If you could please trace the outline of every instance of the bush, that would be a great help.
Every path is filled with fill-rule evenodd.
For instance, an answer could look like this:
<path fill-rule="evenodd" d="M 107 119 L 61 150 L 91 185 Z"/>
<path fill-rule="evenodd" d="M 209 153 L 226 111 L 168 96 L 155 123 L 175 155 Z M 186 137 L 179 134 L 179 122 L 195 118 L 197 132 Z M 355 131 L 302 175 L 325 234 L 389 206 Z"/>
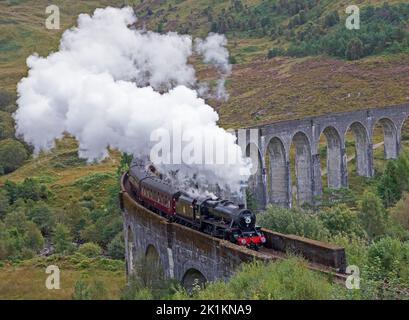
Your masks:
<path fill-rule="evenodd" d="M 28 155 L 26 150 L 23 144 L 16 140 L 10 139 L 6 139 L 0 142 L 0 166 L 5 174 L 9 173 L 15 170 L 23 164 L 24 160 L 26 160 Z"/>
<path fill-rule="evenodd" d="M 398 240 L 387 237 L 388 238 L 383 238 L 376 242 L 371 245 L 368 253 L 369 261 L 379 261 L 380 268 L 380 272 L 379 276 L 381 279 L 390 277 L 391 274 L 395 276 L 409 276 L 409 246 L 406 242 L 406 244 Z M 402 279 L 405 281 L 409 281 L 409 277 L 406 279 Z"/>
<path fill-rule="evenodd" d="M 289 234 L 293 234 L 319 240 L 325 241 L 329 237 L 329 232 L 317 215 L 295 209 L 288 209 L 276 207 L 269 205 L 264 213 L 257 214 L 257 221 L 261 226 L 275 231 Z"/>
<path fill-rule="evenodd" d="M 13 138 L 15 134 L 14 126 L 14 122 L 10 114 L 6 112 L 0 111 L 0 140 L 9 138 Z"/>
<path fill-rule="evenodd" d="M 363 48 L 363 44 L 361 40 L 359 39 L 353 39 L 348 42 L 345 54 L 345 57 L 349 60 L 357 60 L 364 56 Z"/>
<path fill-rule="evenodd" d="M 82 244 L 79 248 L 78 252 L 83 255 L 88 257 L 91 258 L 97 257 L 101 255 L 102 251 L 101 247 L 97 244 L 96 243 L 88 242 L 89 243 Z"/>
<path fill-rule="evenodd" d="M 340 20 L 340 19 L 339 15 L 337 11 L 332 11 L 332 12 L 326 15 L 324 19 L 324 25 L 327 27 L 331 27 L 337 24 Z"/>
<path fill-rule="evenodd" d="M 390 207 L 394 205 L 401 198 L 404 191 L 409 191 L 409 162 L 406 155 L 402 154 L 397 160 L 392 160 L 387 163 L 385 170 L 380 179 L 378 185 L 377 189 L 385 207 Z"/>
<path fill-rule="evenodd" d="M 0 259 L 8 259 L 15 260 L 19 259 L 30 258 L 43 247 L 44 241 L 40 231 L 34 223 L 28 220 L 22 209 L 17 209 L 7 213 L 4 219 L 4 223 L 0 221 Z"/>
<path fill-rule="evenodd" d="M 0 219 L 4 219 L 3 218 L 6 214 L 10 206 L 9 203 L 9 199 L 5 191 L 0 191 Z"/>
<path fill-rule="evenodd" d="M 74 247 L 72 243 L 72 238 L 70 234 L 69 230 L 65 225 L 61 224 L 57 224 L 54 232 L 53 241 L 56 253 L 67 254 L 73 253 Z"/>
<path fill-rule="evenodd" d="M 240 269 L 228 282 L 218 281 L 211 283 L 204 289 L 195 291 L 192 298 L 204 300 L 221 299 L 236 299 L 285 300 L 298 300 L 331 299 L 331 285 L 319 274 L 308 269 L 304 261 L 295 257 L 289 259 L 277 262 L 263 263 L 259 261 L 242 265 Z"/>
<path fill-rule="evenodd" d="M 339 205 L 339 206 L 325 211 L 319 214 L 319 218 L 323 223 L 324 227 L 330 231 L 331 235 L 338 235 L 336 234 L 362 237 L 365 235 L 365 231 L 363 230 L 359 223 L 358 215 L 352 211 L 344 205 Z"/>
<path fill-rule="evenodd" d="M 403 197 L 396 205 L 396 206 L 390 209 L 390 213 L 392 220 L 404 227 L 407 230 L 409 230 L 409 195 L 407 192 Z"/>
<path fill-rule="evenodd" d="M 36 224 L 44 235 L 50 235 L 53 228 L 54 228 L 55 224 L 55 219 L 49 207 L 44 203 L 40 203 L 31 208 L 28 212 L 28 218 Z"/>
<path fill-rule="evenodd" d="M 12 94 L 6 91 L 2 90 L 0 90 L 0 110 L 4 110 L 5 108 L 6 107 L 13 103 L 15 99 L 15 96 Z"/>
<path fill-rule="evenodd" d="M 283 56 L 285 55 L 285 51 L 281 48 L 280 48 L 274 47 L 276 48 L 273 48 L 268 51 L 267 58 L 270 59 L 271 59 L 278 56 Z"/>
<path fill-rule="evenodd" d="M 81 240 L 81 233 L 86 227 L 90 225 L 90 217 L 89 219 L 90 212 L 87 208 L 83 207 L 77 202 L 72 202 L 64 209 L 64 224 L 68 226 L 72 235 L 76 241 Z"/>
<path fill-rule="evenodd" d="M 123 232 L 121 231 L 116 235 L 108 245 L 107 250 L 108 248 L 108 254 L 111 258 L 120 260 L 124 260 L 125 246 L 123 236 Z"/>
<path fill-rule="evenodd" d="M 34 223 L 28 223 L 27 225 L 27 229 L 24 237 L 25 239 L 25 243 L 27 247 L 35 252 L 39 252 L 43 247 L 44 243 L 44 240 L 42 235 L 40 231 Z"/>
<path fill-rule="evenodd" d="M 329 188 L 324 188 L 322 196 L 317 197 L 316 201 L 314 201 L 318 204 L 313 207 L 315 210 L 325 208 L 330 208 L 334 206 L 342 205 L 346 205 L 350 207 L 356 207 L 356 198 L 352 190 L 347 188 L 341 188 L 337 189 Z"/>
<path fill-rule="evenodd" d="M 146 287 L 144 287 L 138 279 L 134 277 L 131 277 L 131 278 L 127 285 L 122 289 L 120 297 L 121 300 L 150 300 L 154 299 L 153 295 L 150 289 Z"/>
<path fill-rule="evenodd" d="M 7 180 L 4 185 L 4 189 L 6 192 L 11 204 L 13 204 L 19 199 L 26 201 L 32 200 L 33 201 L 47 200 L 51 193 L 46 186 L 31 178 L 27 178 L 21 183 L 17 183 Z"/>

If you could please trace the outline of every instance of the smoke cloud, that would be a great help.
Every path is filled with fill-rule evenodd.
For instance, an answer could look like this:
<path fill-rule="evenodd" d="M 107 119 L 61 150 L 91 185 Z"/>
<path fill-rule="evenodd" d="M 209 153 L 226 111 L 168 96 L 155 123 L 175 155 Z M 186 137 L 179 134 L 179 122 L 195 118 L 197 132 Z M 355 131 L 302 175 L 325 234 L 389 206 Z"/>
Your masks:
<path fill-rule="evenodd" d="M 237 159 L 234 163 L 211 164 L 185 163 L 159 164 L 163 170 L 178 170 L 179 177 L 188 177 L 205 184 L 230 185 L 231 189 L 238 191 L 240 181 L 247 180 L 250 170 L 249 160 L 242 156 L 241 149 L 235 143 L 235 137 L 217 125 L 218 115 L 192 88 L 197 87 L 194 68 L 186 62 L 193 52 L 192 37 L 173 33 L 161 34 L 140 30 L 132 30 L 126 26 L 135 23 L 136 18 L 131 8 L 118 9 L 109 7 L 104 9 L 97 9 L 92 16 L 83 13 L 78 19 L 78 26 L 64 32 L 58 51 L 44 58 L 35 54 L 26 59 L 29 69 L 28 76 L 18 83 L 18 109 L 14 115 L 17 133 L 35 148 L 35 152 L 51 150 L 56 139 L 62 138 L 66 131 L 79 141 L 79 156 L 90 161 L 103 159 L 108 155 L 107 147 L 115 148 L 139 157 L 148 157 L 159 140 L 151 139 L 155 132 L 168 132 L 173 136 L 175 128 L 200 141 L 210 139 L 223 142 L 216 150 Z M 199 41 L 195 44 L 207 62 L 217 65 L 223 74 L 230 72 L 223 37 L 212 35 L 204 41 Z M 172 158 L 176 151 L 173 143 L 169 150 L 164 149 L 161 156 Z M 190 144 L 189 139 L 181 140 L 182 149 Z"/>

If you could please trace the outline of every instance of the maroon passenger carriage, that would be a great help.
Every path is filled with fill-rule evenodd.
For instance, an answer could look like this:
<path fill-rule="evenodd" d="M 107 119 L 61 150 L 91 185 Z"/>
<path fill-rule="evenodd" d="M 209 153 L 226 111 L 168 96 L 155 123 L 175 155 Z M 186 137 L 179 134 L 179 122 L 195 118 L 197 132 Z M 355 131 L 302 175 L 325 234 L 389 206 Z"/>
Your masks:
<path fill-rule="evenodd" d="M 228 240 L 236 244 L 256 250 L 266 242 L 265 238 L 259 227 L 256 226 L 256 218 L 255 214 L 241 205 L 237 206 L 230 201 L 200 196 L 193 196 L 183 191 L 177 189 L 165 180 L 156 170 L 152 165 L 147 168 L 136 160 L 133 160 L 128 173 L 132 191 L 135 198 L 140 204 L 172 221 L 183 224 L 216 237 Z"/>

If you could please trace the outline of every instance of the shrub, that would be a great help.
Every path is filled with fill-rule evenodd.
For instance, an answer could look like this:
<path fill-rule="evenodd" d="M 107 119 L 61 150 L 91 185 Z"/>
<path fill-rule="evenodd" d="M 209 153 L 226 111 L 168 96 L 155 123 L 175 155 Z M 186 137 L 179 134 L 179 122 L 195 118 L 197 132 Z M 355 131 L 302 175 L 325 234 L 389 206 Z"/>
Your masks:
<path fill-rule="evenodd" d="M 345 54 L 345 57 L 349 60 L 357 60 L 364 56 L 363 48 L 363 44 L 361 40 L 359 39 L 353 39 L 348 42 Z"/>
<path fill-rule="evenodd" d="M 32 200 L 33 201 L 47 200 L 51 193 L 46 186 L 31 178 L 27 178 L 21 183 L 17 183 L 7 180 L 4 185 L 4 188 L 10 200 L 10 203 L 13 204 L 19 199 L 26 201 Z"/>
<path fill-rule="evenodd" d="M 330 188 L 324 188 L 322 196 L 317 197 L 316 205 L 314 209 L 326 208 L 340 205 L 341 204 L 354 207 L 356 204 L 356 198 L 354 194 L 351 189 L 345 188 L 334 189 Z"/>
<path fill-rule="evenodd" d="M 4 110 L 4 108 L 8 106 L 14 102 L 15 98 L 16 97 L 12 94 L 6 91 L 2 90 L 0 90 L 0 110 Z"/>
<path fill-rule="evenodd" d="M 359 204 L 358 215 L 362 225 L 370 239 L 373 239 L 381 235 L 385 232 L 388 221 L 387 213 L 382 204 L 381 200 L 374 194 L 370 192 L 365 192 L 362 199 Z"/>
<path fill-rule="evenodd" d="M 367 264 L 368 258 L 368 242 L 366 239 L 360 238 L 356 236 L 347 236 L 338 234 L 332 237 L 329 242 L 339 245 L 345 248 L 345 250 L 347 261 L 347 265 L 355 265 L 361 267 Z"/>
<path fill-rule="evenodd" d="M 267 58 L 270 59 L 271 59 L 278 56 L 283 56 L 285 55 L 285 51 L 281 48 L 280 48 L 274 47 L 276 48 L 273 48 L 268 51 Z"/>
<path fill-rule="evenodd" d="M 44 235 L 50 235 L 51 232 L 55 225 L 55 219 L 49 207 L 44 203 L 40 203 L 31 208 L 28 212 L 28 218 L 36 224 Z"/>
<path fill-rule="evenodd" d="M 10 114 L 6 112 L 0 111 L 0 140 L 9 138 L 13 138 L 15 134 L 14 125 L 13 119 L 12 118 Z"/>
<path fill-rule="evenodd" d="M 26 160 L 28 155 L 26 150 L 23 144 L 16 140 L 10 139 L 6 139 L 0 142 L 0 166 L 5 173 L 9 173 L 15 170 L 23 164 L 24 160 Z"/>
<path fill-rule="evenodd" d="M 329 230 L 332 235 L 340 234 L 343 235 L 348 235 L 362 237 L 366 234 L 360 225 L 358 215 L 352 211 L 344 205 L 340 205 L 336 207 L 325 211 L 320 213 L 319 216 L 320 220 L 322 221 L 325 228 Z"/>
<path fill-rule="evenodd" d="M 89 219 L 90 212 L 87 208 L 83 207 L 77 202 L 72 202 L 64 209 L 64 224 L 68 226 L 75 240 L 81 240 L 81 233 L 90 223 L 90 217 Z"/>
<path fill-rule="evenodd" d="M 401 225 L 406 229 L 409 230 L 409 195 L 407 192 L 403 197 L 396 205 L 396 206 L 390 209 L 390 214 L 392 218 L 392 220 Z"/>
<path fill-rule="evenodd" d="M 277 262 L 263 263 L 259 261 L 242 265 L 240 269 L 228 282 L 218 281 L 214 283 L 210 283 L 206 288 L 195 292 L 193 297 L 199 299 L 235 299 L 288 300 L 298 300 L 329 299 L 331 296 L 331 285 L 320 275 L 312 271 L 307 268 L 304 261 L 295 257 L 289 259 Z"/>
<path fill-rule="evenodd" d="M 91 295 L 90 290 L 87 284 L 82 280 L 77 280 L 74 286 L 74 291 L 72 296 L 72 300 L 91 300 Z"/>
<path fill-rule="evenodd" d="M 40 231 L 34 223 L 28 220 L 23 210 L 20 208 L 7 213 L 4 219 L 4 223 L 0 221 L 0 259 L 4 259 L 8 258 L 13 260 L 26 258 L 30 258 L 43 247 L 44 241 Z"/>
<path fill-rule="evenodd" d="M 78 252 L 90 258 L 93 258 L 98 256 L 101 255 L 102 251 L 101 247 L 97 244 L 96 243 L 88 242 L 89 243 L 82 244 L 79 248 Z"/>
<path fill-rule="evenodd" d="M 6 214 L 10 206 L 9 203 L 9 199 L 5 191 L 0 191 L 0 219 L 2 219 Z"/>
<path fill-rule="evenodd" d="M 385 170 L 380 179 L 377 187 L 378 193 L 382 200 L 385 207 L 390 207 L 394 205 L 402 196 L 403 191 L 409 191 L 409 162 L 406 157 L 403 153 L 397 160 L 392 160 L 387 163 Z"/>
<path fill-rule="evenodd" d="M 123 232 L 121 231 L 114 237 L 108 245 L 107 250 L 108 248 L 108 254 L 111 258 L 123 260 L 124 258 L 125 248 L 123 236 Z"/>
<path fill-rule="evenodd" d="M 43 247 L 44 243 L 44 240 L 42 235 L 40 231 L 35 224 L 31 222 L 27 224 L 27 229 L 24 237 L 25 239 L 25 243 L 27 247 L 35 252 L 36 252 L 40 251 Z"/>
<path fill-rule="evenodd" d="M 295 209 L 289 209 L 276 207 L 269 205 L 264 213 L 257 214 L 257 222 L 263 227 L 279 232 L 298 235 L 318 240 L 325 240 L 329 237 L 329 232 L 317 215 L 312 214 L 307 212 Z"/>
<path fill-rule="evenodd" d="M 61 224 L 57 224 L 54 233 L 53 240 L 56 254 L 57 253 L 65 254 L 69 254 L 73 252 L 74 246 L 73 248 L 72 239 L 69 230 L 65 225 Z"/>
<path fill-rule="evenodd" d="M 337 24 L 340 20 L 340 19 L 339 15 L 337 11 L 332 11 L 332 12 L 326 15 L 324 19 L 324 25 L 327 27 L 331 27 Z"/>
<path fill-rule="evenodd" d="M 398 240 L 387 237 L 381 239 L 370 246 L 368 254 L 369 261 L 374 261 L 378 260 L 380 263 L 380 271 L 379 278 L 387 278 L 391 273 L 397 276 L 401 276 L 402 272 L 406 275 L 409 270 L 409 245 L 402 242 Z"/>
<path fill-rule="evenodd" d="M 132 277 L 128 283 L 121 291 L 120 299 L 123 300 L 151 300 L 154 298 L 152 293 L 150 289 L 142 285 L 138 278 Z"/>

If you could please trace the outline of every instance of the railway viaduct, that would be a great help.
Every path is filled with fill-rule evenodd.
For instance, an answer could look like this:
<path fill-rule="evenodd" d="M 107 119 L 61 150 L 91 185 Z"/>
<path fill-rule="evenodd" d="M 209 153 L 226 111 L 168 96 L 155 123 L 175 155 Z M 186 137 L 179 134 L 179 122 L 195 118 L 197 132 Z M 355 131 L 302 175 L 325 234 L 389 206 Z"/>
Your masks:
<path fill-rule="evenodd" d="M 347 160 L 345 146 L 346 134 L 350 129 L 355 137 L 357 175 L 369 177 L 374 175 L 373 160 L 373 133 L 377 123 L 382 126 L 384 134 L 384 152 L 386 160 L 398 157 L 401 145 L 401 129 L 409 114 L 409 104 L 398 106 L 324 115 L 298 120 L 279 122 L 245 129 L 237 131 L 239 144 L 246 149 L 247 156 L 251 156 L 253 160 L 258 160 L 257 171 L 250 179 L 249 186 L 256 198 L 258 208 L 263 208 L 269 203 L 281 206 L 290 207 L 292 203 L 292 187 L 290 167 L 290 148 L 293 143 L 295 150 L 296 197 L 298 205 L 309 202 L 322 193 L 321 171 L 319 151 L 320 136 L 325 136 L 327 143 L 327 179 L 329 188 L 339 188 L 348 185 Z M 147 269 L 159 277 L 159 269 L 164 278 L 175 278 L 187 287 L 191 286 L 194 280 L 207 281 L 229 278 L 241 263 L 255 259 L 266 261 L 284 259 L 288 251 L 299 253 L 305 257 L 311 269 L 334 274 L 338 278 L 343 279 L 346 265 L 345 250 L 340 247 L 292 235 L 281 234 L 267 230 L 263 230 L 267 240 L 267 246 L 256 252 L 210 236 L 178 224 L 169 222 L 164 218 L 139 205 L 133 198 L 125 174 L 121 180 L 120 203 L 123 214 L 124 236 L 126 244 L 126 269 L 129 276 L 136 269 L 136 260 L 143 258 L 153 261 Z"/>
<path fill-rule="evenodd" d="M 345 270 L 345 251 L 341 247 L 292 235 L 285 235 L 267 230 L 263 230 L 267 240 L 266 247 L 257 252 L 208 235 L 176 223 L 171 223 L 165 218 L 139 205 L 133 198 L 125 174 L 121 181 L 120 203 L 123 215 L 125 245 L 126 266 L 127 276 L 131 275 L 139 267 L 139 273 L 149 273 L 157 278 L 175 279 L 181 282 L 187 288 L 191 287 L 196 278 L 201 282 L 212 281 L 220 279 L 228 279 L 242 262 L 249 262 L 255 259 L 263 261 L 272 261 L 284 259 L 288 250 L 302 255 L 307 259 L 309 268 L 322 272 L 334 274 L 338 278 L 344 280 L 345 275 L 341 273 Z M 146 261 L 141 266 L 138 261 Z"/>
<path fill-rule="evenodd" d="M 286 121 L 252 127 L 245 130 L 237 130 L 236 134 L 241 146 L 257 165 L 257 172 L 250 178 L 248 186 L 255 198 L 258 209 L 263 209 L 269 203 L 284 207 L 292 207 L 293 192 L 290 167 L 290 147 L 294 144 L 295 152 L 295 195 L 297 206 L 307 202 L 312 203 L 314 198 L 322 194 L 322 173 L 320 161 L 319 147 L 321 136 L 325 137 L 327 145 L 326 161 L 327 165 L 327 179 L 328 187 L 334 189 L 348 186 L 347 158 L 345 145 L 347 132 L 351 131 L 354 137 L 355 145 L 356 175 L 367 177 L 374 176 L 373 155 L 373 135 L 374 129 L 378 124 L 383 128 L 384 140 L 384 159 L 393 159 L 398 156 L 401 145 L 401 130 L 405 121 L 409 116 L 409 104 L 380 108 L 376 108 L 351 112 L 335 113 L 295 120 Z"/>

